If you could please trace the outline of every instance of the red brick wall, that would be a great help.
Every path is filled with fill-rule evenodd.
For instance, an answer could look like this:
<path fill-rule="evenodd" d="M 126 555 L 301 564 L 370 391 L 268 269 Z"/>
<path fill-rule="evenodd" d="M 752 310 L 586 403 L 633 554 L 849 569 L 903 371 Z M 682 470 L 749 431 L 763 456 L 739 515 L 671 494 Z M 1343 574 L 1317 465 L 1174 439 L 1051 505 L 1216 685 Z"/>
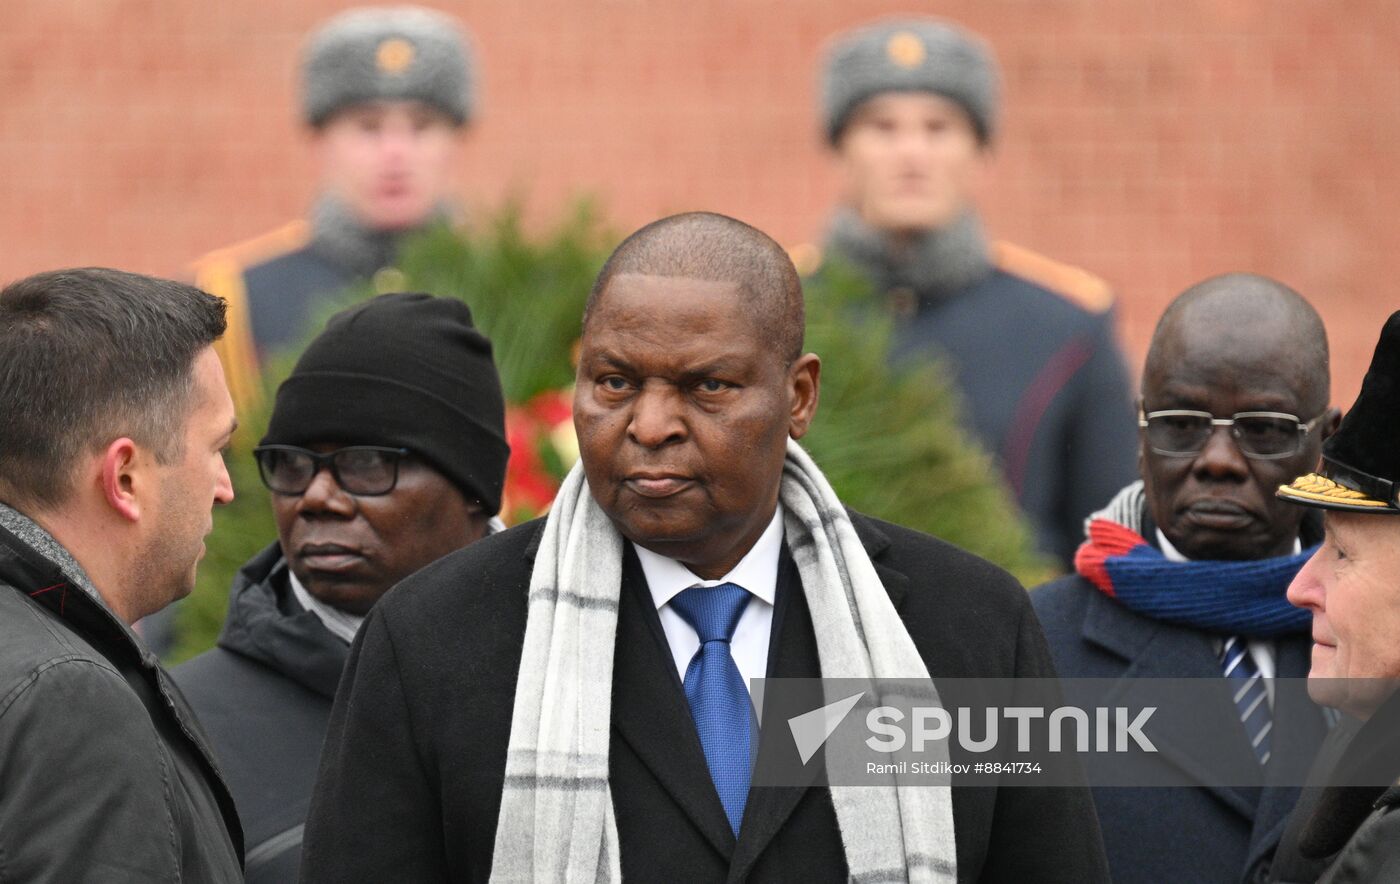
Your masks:
<path fill-rule="evenodd" d="M 1261 270 L 1292 283 L 1319 306 L 1332 332 L 1338 403 L 1351 403 L 1383 317 L 1399 306 L 1400 253 L 1388 209 L 1400 181 L 1400 5 L 1390 0 L 1213 0 L 953 0 L 919 7 L 958 20 L 988 36 L 1006 68 L 1005 126 L 987 216 L 995 234 L 1095 270 L 1119 288 L 1123 331 L 1135 364 L 1165 300 L 1202 276 L 1233 269 Z M 335 0 L 212 3 L 204 0 L 7 0 L 0 16 L 0 279 L 54 266 L 97 263 L 170 274 L 209 248 L 261 232 L 299 212 L 311 196 L 310 167 L 296 123 L 294 64 L 302 33 L 346 3 Z M 483 114 L 465 152 L 460 185 L 470 204 L 487 208 L 514 191 L 528 195 L 531 218 L 546 222 L 577 194 L 595 193 L 620 228 L 675 210 L 707 207 L 741 216 L 792 244 L 818 236 L 837 182 L 818 134 L 813 69 L 826 36 L 878 14 L 911 8 L 877 0 L 668 0 L 485 0 L 433 4 L 459 15 L 477 35 L 485 78 Z"/>

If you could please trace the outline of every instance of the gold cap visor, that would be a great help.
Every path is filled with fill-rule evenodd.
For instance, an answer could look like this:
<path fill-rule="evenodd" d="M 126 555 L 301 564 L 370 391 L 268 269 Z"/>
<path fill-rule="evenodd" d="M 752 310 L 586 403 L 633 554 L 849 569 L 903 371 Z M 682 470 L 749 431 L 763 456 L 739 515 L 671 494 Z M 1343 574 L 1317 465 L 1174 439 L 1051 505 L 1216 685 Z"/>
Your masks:
<path fill-rule="evenodd" d="M 1328 478 L 1316 473 L 1310 473 L 1294 480 L 1291 484 L 1279 486 L 1276 496 L 1294 503 L 1328 509 L 1379 514 L 1400 514 L 1400 510 L 1381 500 L 1374 499 L 1363 493 L 1341 485 Z"/>

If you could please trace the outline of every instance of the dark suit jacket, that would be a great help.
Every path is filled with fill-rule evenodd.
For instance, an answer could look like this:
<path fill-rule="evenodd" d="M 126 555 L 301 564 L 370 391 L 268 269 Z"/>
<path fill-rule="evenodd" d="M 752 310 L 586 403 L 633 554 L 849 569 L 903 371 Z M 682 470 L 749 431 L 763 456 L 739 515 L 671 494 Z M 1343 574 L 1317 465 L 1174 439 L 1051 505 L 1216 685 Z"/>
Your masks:
<path fill-rule="evenodd" d="M 383 881 L 487 881 L 491 866 L 515 688 L 526 618 L 527 589 L 542 522 L 534 522 L 483 540 L 430 566 L 399 585 L 375 607 L 355 644 L 336 701 L 305 839 L 303 877 L 308 882 Z M 710 779 L 696 731 L 640 567 L 628 546 L 619 611 L 614 672 L 610 780 L 626 881 L 845 881 L 846 865 L 830 793 L 824 788 L 753 788 L 737 844 Z M 1050 658 L 1022 587 L 1002 570 L 931 537 L 852 514 L 852 518 L 886 588 L 934 677 L 1051 675 Z M 960 878 L 966 881 L 1094 882 L 1107 878 L 1102 849 L 1087 789 L 953 788 L 955 835 Z M 808 677 L 820 674 L 812 624 L 796 569 L 786 555 L 780 571 L 769 664 L 771 676 Z"/>
<path fill-rule="evenodd" d="M 1328 729 L 1322 711 L 1307 701 L 1302 683 L 1276 682 L 1270 764 L 1261 773 L 1258 787 L 1220 785 L 1239 771 L 1258 767 L 1229 693 L 1221 691 L 1199 709 L 1193 722 L 1159 716 L 1157 723 L 1169 729 L 1148 731 L 1164 762 L 1178 767 L 1183 782 L 1203 784 L 1192 788 L 1107 786 L 1093 789 L 1114 882 L 1229 882 L 1263 880 L 1306 772 Z M 1223 680 L 1214 644 L 1218 636 L 1145 618 L 1106 596 L 1084 578 L 1071 575 L 1030 592 L 1031 600 L 1043 626 L 1058 673 L 1065 679 L 1103 679 L 1113 687 L 1094 702 L 1110 706 L 1132 694 L 1134 681 L 1146 678 L 1195 678 Z M 1301 680 L 1310 667 L 1310 637 L 1296 636 L 1276 640 L 1276 677 Z M 1232 735 L 1231 742 L 1205 762 L 1196 751 L 1202 732 Z M 1233 769 L 1224 777 L 1210 766 L 1222 762 Z M 1066 696 L 1080 701 L 1073 683 L 1066 682 Z"/>

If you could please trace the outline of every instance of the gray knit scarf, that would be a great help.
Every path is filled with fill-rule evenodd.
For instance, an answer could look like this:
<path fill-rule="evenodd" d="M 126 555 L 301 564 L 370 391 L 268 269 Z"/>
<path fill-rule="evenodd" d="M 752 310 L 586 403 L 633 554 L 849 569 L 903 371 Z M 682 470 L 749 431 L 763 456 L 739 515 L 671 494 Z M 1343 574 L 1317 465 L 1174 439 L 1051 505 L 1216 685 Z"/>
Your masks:
<path fill-rule="evenodd" d="M 621 876 L 618 837 L 608 776 L 614 646 L 620 593 L 623 538 L 591 496 L 580 465 L 576 465 L 562 486 L 546 521 L 530 582 L 526 631 L 516 692 L 492 872 L 492 881 L 618 882 Z M 780 490 L 787 546 L 792 552 L 812 616 L 822 674 L 829 678 L 920 679 L 923 697 L 938 701 L 928 670 L 898 616 L 839 499 L 809 456 L 790 440 Z M 851 881 L 955 882 L 956 858 L 950 789 L 898 785 L 892 779 L 878 786 L 830 787 Z"/>
<path fill-rule="evenodd" d="M 450 223 L 455 219 L 451 208 L 445 204 L 439 206 L 421 225 L 407 230 L 393 231 L 374 230 L 364 225 L 337 199 L 328 195 L 320 197 L 314 204 L 310 213 L 312 248 L 339 266 L 350 269 L 357 277 L 369 278 L 382 269 L 393 265 L 397 260 L 400 246 L 405 238 L 440 223 Z"/>
<path fill-rule="evenodd" d="M 989 249 L 978 217 L 970 210 L 962 214 L 948 228 L 926 231 L 908 243 L 899 243 L 889 234 L 868 225 L 852 209 L 838 210 L 829 228 L 826 241 L 826 251 L 851 261 L 882 294 L 905 287 L 921 296 L 939 299 L 956 293 L 986 276 L 993 269 Z"/>

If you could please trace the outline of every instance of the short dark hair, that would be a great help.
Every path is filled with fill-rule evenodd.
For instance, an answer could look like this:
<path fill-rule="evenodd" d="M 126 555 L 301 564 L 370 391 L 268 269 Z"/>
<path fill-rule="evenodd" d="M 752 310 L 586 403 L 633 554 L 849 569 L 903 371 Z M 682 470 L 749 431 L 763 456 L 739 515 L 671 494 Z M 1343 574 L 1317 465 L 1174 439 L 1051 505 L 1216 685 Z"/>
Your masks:
<path fill-rule="evenodd" d="M 181 455 L 185 414 L 193 384 L 193 361 L 226 330 L 225 301 L 193 287 L 177 282 L 103 268 L 85 268 L 44 272 L 15 282 L 0 290 L 0 490 L 12 503 L 42 508 L 63 505 L 72 490 L 78 458 L 124 435 L 151 449 L 158 461 L 167 462 Z"/>
<path fill-rule="evenodd" d="M 691 212 L 660 219 L 639 229 L 620 244 L 601 269 L 585 307 L 583 322 L 586 327 L 591 312 L 615 275 L 630 274 L 684 277 L 737 284 L 745 294 L 749 314 L 789 364 L 801 356 L 805 327 L 805 313 L 800 279 L 788 253 L 767 234 L 737 219 L 711 212 Z"/>

